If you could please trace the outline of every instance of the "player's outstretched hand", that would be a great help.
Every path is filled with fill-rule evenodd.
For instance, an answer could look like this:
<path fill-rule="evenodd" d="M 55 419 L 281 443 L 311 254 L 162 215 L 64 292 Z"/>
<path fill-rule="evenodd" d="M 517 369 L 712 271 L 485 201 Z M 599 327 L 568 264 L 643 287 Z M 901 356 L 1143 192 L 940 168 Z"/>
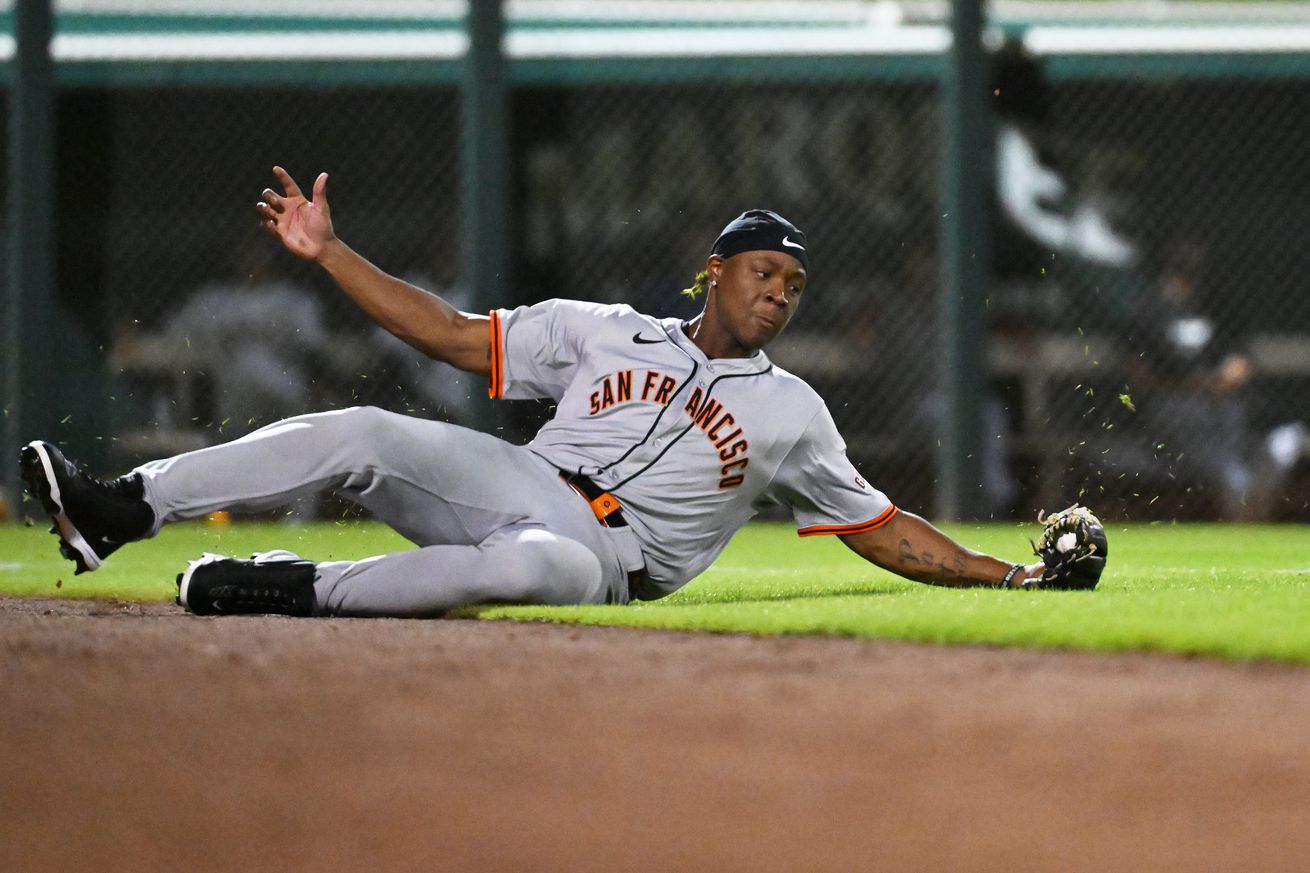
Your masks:
<path fill-rule="evenodd" d="M 306 199 L 298 185 L 283 168 L 275 166 L 273 172 L 283 187 L 284 194 L 280 195 L 268 188 L 264 189 L 256 208 L 262 227 L 280 240 L 287 249 L 299 257 L 309 260 L 316 260 L 324 248 L 334 237 L 326 193 L 327 173 L 320 173 L 314 183 L 311 200 Z"/>

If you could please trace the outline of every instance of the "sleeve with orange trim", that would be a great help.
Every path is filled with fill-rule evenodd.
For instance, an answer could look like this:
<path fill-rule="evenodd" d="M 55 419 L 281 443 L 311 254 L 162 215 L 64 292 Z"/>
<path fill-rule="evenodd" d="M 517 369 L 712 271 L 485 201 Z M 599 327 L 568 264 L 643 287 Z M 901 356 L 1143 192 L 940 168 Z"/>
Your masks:
<path fill-rule="evenodd" d="M 846 456 L 845 445 L 826 406 L 821 406 L 799 439 L 784 459 L 774 478 L 774 489 L 777 497 L 792 510 L 800 536 L 856 534 L 875 529 L 889 522 L 898 511 L 885 494 L 872 486 L 862 477 Z"/>
<path fill-rule="evenodd" d="M 501 399 L 503 395 L 503 375 L 502 330 L 500 310 L 492 310 L 489 315 L 490 337 L 490 367 L 488 393 L 491 399 Z"/>
<path fill-rule="evenodd" d="M 492 399 L 560 399 L 575 375 L 582 353 L 583 339 L 587 333 L 590 305 L 566 300 L 548 300 L 531 306 L 524 306 L 511 310 L 494 310 L 490 313 L 491 359 L 488 393 Z"/>

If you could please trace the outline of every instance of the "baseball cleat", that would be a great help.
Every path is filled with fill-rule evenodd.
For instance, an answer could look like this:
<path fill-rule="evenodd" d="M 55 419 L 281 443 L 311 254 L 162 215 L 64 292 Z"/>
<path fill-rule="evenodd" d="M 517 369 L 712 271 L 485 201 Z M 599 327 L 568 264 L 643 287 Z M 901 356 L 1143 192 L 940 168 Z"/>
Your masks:
<path fill-rule="evenodd" d="M 185 571 L 177 576 L 177 603 L 196 615 L 230 615 L 273 614 L 306 617 L 314 615 L 316 602 L 314 587 L 315 565 L 288 552 L 275 552 L 257 556 L 244 560 L 208 553 L 190 563 Z"/>
<path fill-rule="evenodd" d="M 92 476 L 70 461 L 52 444 L 35 440 L 20 451 L 20 466 L 29 494 L 40 503 L 53 522 L 50 532 L 59 536 L 61 554 L 76 564 L 76 574 L 98 569 L 110 554 L 126 543 L 141 539 L 149 533 L 154 521 L 153 512 L 143 498 L 143 487 L 139 473 L 105 481 Z"/>

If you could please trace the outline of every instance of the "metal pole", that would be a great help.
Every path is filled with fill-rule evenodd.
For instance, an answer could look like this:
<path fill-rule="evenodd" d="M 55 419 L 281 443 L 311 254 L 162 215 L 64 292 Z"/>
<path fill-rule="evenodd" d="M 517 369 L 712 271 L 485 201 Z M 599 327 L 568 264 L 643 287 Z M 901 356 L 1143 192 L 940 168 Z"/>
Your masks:
<path fill-rule="evenodd" d="M 993 134 L 987 105 L 988 67 L 982 44 L 983 0 L 952 0 L 952 43 L 943 80 L 944 134 L 942 259 L 944 326 L 943 369 L 944 411 L 938 460 L 939 484 L 937 515 L 944 520 L 984 517 L 987 503 L 982 488 L 983 405 L 985 390 L 985 308 L 991 264 L 988 213 L 993 177 Z"/>
<path fill-rule="evenodd" d="M 54 97 L 49 46 L 53 30 L 51 0 L 21 0 L 13 6 L 15 49 L 9 98 L 8 225 L 6 286 L 4 298 L 3 385 L 4 444 L 0 452 L 0 475 L 8 493 L 16 497 L 19 486 L 16 458 L 19 445 L 51 429 L 59 417 L 53 410 L 53 390 L 58 365 L 55 320 L 56 313 L 53 244 L 53 195 Z"/>
<path fill-rule="evenodd" d="M 485 312 L 494 307 L 512 305 L 508 297 L 509 176 L 508 143 L 508 101 L 506 66 L 502 48 L 504 28 L 501 0 L 469 0 L 466 24 L 469 41 L 462 83 L 463 129 L 461 162 L 463 185 L 462 195 L 464 270 L 472 311 Z"/>

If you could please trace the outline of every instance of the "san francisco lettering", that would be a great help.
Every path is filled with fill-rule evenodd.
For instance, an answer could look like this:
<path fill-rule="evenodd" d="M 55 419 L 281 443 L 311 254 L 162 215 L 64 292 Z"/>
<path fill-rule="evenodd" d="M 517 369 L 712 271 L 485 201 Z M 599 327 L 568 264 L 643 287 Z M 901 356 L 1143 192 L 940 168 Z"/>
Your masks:
<path fill-rule="evenodd" d="M 704 394 L 700 388 L 695 388 L 684 409 L 712 446 L 720 463 L 718 488 L 724 490 L 739 487 L 744 481 L 744 471 L 749 463 L 749 443 L 733 415 L 725 409 L 720 401 Z M 636 400 L 668 406 L 677 387 L 676 379 L 658 371 L 648 370 L 635 380 L 633 370 L 623 370 L 605 377 L 589 398 L 589 415 L 596 415 L 616 405 Z"/>
<path fill-rule="evenodd" d="M 595 415 L 617 404 L 633 401 L 634 397 L 633 370 L 626 370 L 606 376 L 602 381 L 601 387 L 589 396 L 589 415 Z M 639 393 L 635 399 L 667 406 L 677 385 L 677 381 L 672 377 L 656 371 L 646 371 L 639 387 Z"/>
<path fill-rule="evenodd" d="M 736 425 L 736 418 L 724 409 L 720 401 L 704 394 L 696 387 L 688 400 L 685 410 L 716 450 L 721 462 L 719 488 L 723 490 L 740 486 L 744 480 L 743 472 L 749 464 L 749 443 L 742 428 Z"/>

